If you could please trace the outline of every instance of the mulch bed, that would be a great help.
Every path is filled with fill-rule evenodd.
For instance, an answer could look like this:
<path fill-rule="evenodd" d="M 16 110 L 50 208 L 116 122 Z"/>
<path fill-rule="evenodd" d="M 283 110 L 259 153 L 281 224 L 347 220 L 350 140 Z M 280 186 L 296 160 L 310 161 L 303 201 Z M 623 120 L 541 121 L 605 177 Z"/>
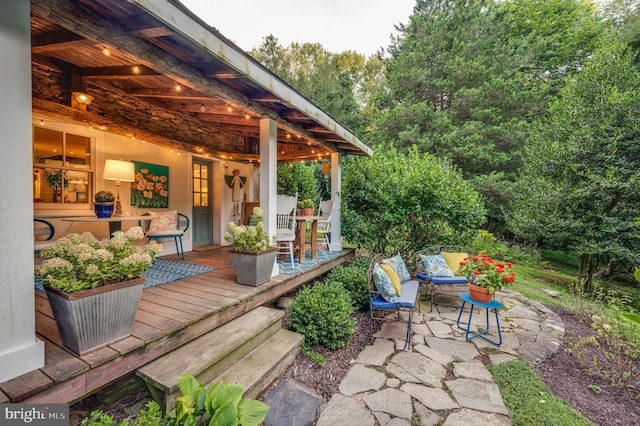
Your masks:
<path fill-rule="evenodd" d="M 601 425 L 640 425 L 640 389 L 628 390 L 611 386 L 607 380 L 601 378 L 588 375 L 584 367 L 571 347 L 569 343 L 594 334 L 589 324 L 582 322 L 572 313 L 563 308 L 548 307 L 558 314 L 564 322 L 566 331 L 565 338 L 556 354 L 534 369 L 556 396 L 560 397 L 568 401 L 570 405 L 596 424 Z M 600 387 L 597 392 L 590 389 L 589 385 Z"/>

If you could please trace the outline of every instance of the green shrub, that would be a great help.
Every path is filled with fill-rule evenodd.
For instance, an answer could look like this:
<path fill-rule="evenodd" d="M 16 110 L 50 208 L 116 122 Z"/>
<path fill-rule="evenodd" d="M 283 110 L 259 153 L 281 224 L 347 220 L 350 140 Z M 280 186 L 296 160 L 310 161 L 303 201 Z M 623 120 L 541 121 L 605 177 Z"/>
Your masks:
<path fill-rule="evenodd" d="M 397 152 L 394 148 L 385 146 L 375 151 L 372 157 L 346 158 L 343 170 L 342 199 L 342 234 L 347 241 L 368 252 L 392 255 L 399 252 L 411 260 L 422 248 L 435 244 L 448 244 L 467 245 L 485 218 L 485 211 L 480 196 L 463 177 L 458 169 L 429 154 L 420 153 L 415 149 L 410 149 L 406 154 Z"/>
<path fill-rule="evenodd" d="M 614 310 L 603 311 L 601 315 L 591 315 L 591 327 L 594 331 L 594 335 L 573 341 L 571 345 L 583 366 L 588 369 L 589 373 L 609 380 L 611 386 L 634 388 L 640 380 L 640 367 L 636 361 L 640 356 L 640 328 L 636 323 L 625 318 L 626 313 Z"/>
<path fill-rule="evenodd" d="M 339 266 L 332 269 L 327 275 L 325 282 L 337 282 L 341 283 L 350 296 L 354 309 L 359 310 L 368 307 L 369 300 L 367 282 L 367 272 L 371 260 L 368 258 L 360 258 L 351 262 L 345 266 Z"/>
<path fill-rule="evenodd" d="M 155 401 L 151 401 L 146 404 L 146 409 L 141 411 L 134 417 L 126 419 L 119 423 L 115 421 L 113 416 L 105 413 L 101 410 L 97 410 L 90 413 L 90 416 L 82 420 L 81 426 L 90 426 L 94 425 L 107 426 L 132 426 L 161 425 L 166 424 L 166 419 L 163 419 L 159 405 Z"/>
<path fill-rule="evenodd" d="M 299 200 L 310 199 L 316 202 L 320 197 L 316 188 L 318 183 L 314 175 L 314 166 L 308 165 L 298 162 L 291 163 L 280 163 L 277 167 L 277 188 L 278 194 L 293 196 L 297 193 Z"/>
<path fill-rule="evenodd" d="M 308 287 L 302 290 L 290 306 L 289 321 L 292 328 L 305 336 L 305 344 L 309 346 L 319 344 L 331 349 L 337 349 L 343 347 L 349 343 L 355 330 L 355 321 L 349 318 L 353 311 L 349 294 L 339 282 L 327 282 Z"/>

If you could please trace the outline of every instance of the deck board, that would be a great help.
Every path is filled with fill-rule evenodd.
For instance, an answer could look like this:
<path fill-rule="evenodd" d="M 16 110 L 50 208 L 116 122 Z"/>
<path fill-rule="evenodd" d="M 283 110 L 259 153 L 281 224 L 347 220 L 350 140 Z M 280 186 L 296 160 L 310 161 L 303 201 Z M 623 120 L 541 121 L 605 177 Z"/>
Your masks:
<path fill-rule="evenodd" d="M 341 256 L 304 272 L 293 275 L 278 275 L 266 283 L 256 287 L 238 284 L 235 279 L 235 273 L 230 263 L 229 248 L 224 248 L 210 251 L 185 253 L 185 261 L 213 267 L 218 269 L 192 277 L 144 290 L 136 315 L 131 335 L 79 358 L 63 346 L 45 293 L 34 290 L 36 330 L 38 337 L 45 342 L 45 365 L 42 369 L 31 372 L 0 384 L 0 402 L 47 403 L 72 403 L 86 397 L 99 389 L 132 373 L 138 368 L 232 320 L 254 308 L 267 303 L 324 273 L 332 267 L 351 259 L 354 255 L 353 250 L 345 250 Z M 163 257 L 172 260 L 181 260 L 177 254 Z"/>

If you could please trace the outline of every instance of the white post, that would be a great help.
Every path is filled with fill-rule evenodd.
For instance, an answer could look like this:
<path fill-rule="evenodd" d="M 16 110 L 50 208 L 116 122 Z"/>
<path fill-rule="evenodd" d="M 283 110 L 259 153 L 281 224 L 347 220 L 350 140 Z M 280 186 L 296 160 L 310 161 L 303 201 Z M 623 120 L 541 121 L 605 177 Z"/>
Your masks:
<path fill-rule="evenodd" d="M 340 156 L 339 152 L 333 152 L 331 155 L 331 184 L 332 198 L 334 201 L 333 211 L 331 223 L 331 251 L 342 251 L 341 222 L 341 179 Z"/>
<path fill-rule="evenodd" d="M 0 42 L 5 60 L 0 62 L 0 118 L 1 138 L 4 155 L 0 156 L 0 239 L 0 310 L 0 383 L 9 380 L 44 366 L 44 344 L 35 336 L 35 306 L 33 272 L 34 265 L 33 242 L 33 174 L 31 117 L 32 113 L 31 100 L 30 6 L 30 2 L 22 0 L 4 0 L 0 7 Z"/>
<path fill-rule="evenodd" d="M 276 214 L 277 192 L 277 124 L 275 120 L 268 118 L 260 119 L 260 198 L 259 202 L 264 214 L 265 229 L 270 237 L 275 236 L 277 227 Z M 272 276 L 279 274 L 279 266 L 275 262 Z"/>

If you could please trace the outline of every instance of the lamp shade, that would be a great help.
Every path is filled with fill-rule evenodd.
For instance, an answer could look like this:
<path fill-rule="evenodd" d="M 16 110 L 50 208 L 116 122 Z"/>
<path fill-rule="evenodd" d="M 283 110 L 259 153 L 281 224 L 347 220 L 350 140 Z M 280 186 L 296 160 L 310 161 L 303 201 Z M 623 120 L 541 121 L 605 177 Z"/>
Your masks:
<path fill-rule="evenodd" d="M 107 159 L 105 163 L 104 171 L 103 175 L 103 179 L 108 180 L 114 180 L 118 181 L 131 182 L 135 181 L 135 175 L 134 164 L 131 162 L 121 161 L 119 160 Z"/>

